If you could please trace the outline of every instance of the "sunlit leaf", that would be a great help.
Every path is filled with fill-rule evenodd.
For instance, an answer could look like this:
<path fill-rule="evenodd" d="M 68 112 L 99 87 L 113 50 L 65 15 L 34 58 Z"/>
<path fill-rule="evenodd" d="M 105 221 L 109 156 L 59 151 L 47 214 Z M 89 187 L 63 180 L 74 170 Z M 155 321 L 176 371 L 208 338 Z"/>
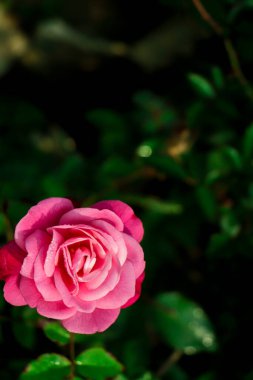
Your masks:
<path fill-rule="evenodd" d="M 241 229 L 241 227 L 239 222 L 237 218 L 235 213 L 230 209 L 225 208 L 222 210 L 222 214 L 220 222 L 222 230 L 229 236 L 232 237 L 236 237 L 239 233 Z"/>
<path fill-rule="evenodd" d="M 216 66 L 215 65 L 212 69 L 212 74 L 214 83 L 218 89 L 221 89 L 224 85 L 224 81 L 225 81 L 223 73 L 220 67 Z"/>
<path fill-rule="evenodd" d="M 182 214 L 183 210 L 183 205 L 177 202 L 171 201 L 165 201 L 158 199 L 150 197 L 143 197 L 131 195 L 127 196 L 124 196 L 124 199 L 134 205 L 140 206 L 144 208 L 145 209 L 161 214 L 173 215 Z"/>
<path fill-rule="evenodd" d="M 176 349 L 184 351 L 187 354 L 193 354 L 202 351 L 215 351 L 217 348 L 216 338 L 211 324 L 207 316 L 201 307 L 192 301 L 178 293 L 172 292 L 170 293 L 164 293 L 160 294 L 156 297 L 154 309 L 155 322 L 157 330 L 160 332 L 162 337 L 168 344 Z"/>
<path fill-rule="evenodd" d="M 46 323 L 43 328 L 45 335 L 51 340 L 60 344 L 64 344 L 62 345 L 69 343 L 70 339 L 70 333 L 59 324 L 60 323 L 54 322 L 48 322 L 50 323 Z"/>
<path fill-rule="evenodd" d="M 107 352 L 102 348 L 92 348 L 83 352 L 77 356 L 76 361 L 77 370 L 80 375 L 96 380 L 101 380 L 118 375 L 122 371 L 123 367 L 111 354 Z"/>
<path fill-rule="evenodd" d="M 20 377 L 20 380 L 64 380 L 66 376 L 70 373 L 71 364 L 69 360 L 65 357 L 61 355 L 55 354 L 43 354 L 35 360 L 30 363 Z"/>
<path fill-rule="evenodd" d="M 193 88 L 199 95 L 209 98 L 213 98 L 215 95 L 215 91 L 212 85 L 207 79 L 202 76 L 198 74 L 193 73 L 188 75 L 188 79 Z"/>

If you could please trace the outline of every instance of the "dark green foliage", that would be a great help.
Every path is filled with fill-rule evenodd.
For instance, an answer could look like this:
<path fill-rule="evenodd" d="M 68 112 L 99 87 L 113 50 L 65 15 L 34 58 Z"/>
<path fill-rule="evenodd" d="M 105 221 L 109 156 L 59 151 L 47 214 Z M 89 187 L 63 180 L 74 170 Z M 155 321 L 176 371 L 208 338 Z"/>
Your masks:
<path fill-rule="evenodd" d="M 252 354 L 248 346 L 253 338 L 252 272 L 253 268 L 253 113 L 252 87 L 253 41 L 253 0 L 203 0 L 202 3 L 218 25 L 219 33 L 199 14 L 192 1 L 184 0 L 137 1 L 111 0 L 62 1 L 6 0 L 0 3 L 0 236 L 1 245 L 12 238 L 15 225 L 33 204 L 46 197 L 65 196 L 75 201 L 77 206 L 88 206 L 102 199 L 120 199 L 130 204 L 143 221 L 145 230 L 143 244 L 147 265 L 142 297 L 133 307 L 123 310 L 117 322 L 106 332 L 92 336 L 76 335 L 76 371 L 74 379 L 156 380 L 161 376 L 173 380 L 206 380 L 221 379 L 250 380 L 253 376 Z M 0 379 L 32 379 L 67 379 L 70 373 L 69 348 L 70 336 L 57 321 L 46 321 L 32 309 L 12 307 L 5 302 L 0 292 Z"/>

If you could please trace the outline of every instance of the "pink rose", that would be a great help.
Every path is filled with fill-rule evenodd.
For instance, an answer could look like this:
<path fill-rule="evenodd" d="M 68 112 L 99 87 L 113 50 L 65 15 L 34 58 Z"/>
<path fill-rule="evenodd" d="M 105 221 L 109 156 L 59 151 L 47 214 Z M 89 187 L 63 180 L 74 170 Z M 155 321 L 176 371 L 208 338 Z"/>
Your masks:
<path fill-rule="evenodd" d="M 38 313 L 46 317 L 60 320 L 65 328 L 72 332 L 90 334 L 103 331 L 115 322 L 122 308 L 129 306 L 139 298 L 145 265 L 143 251 L 139 243 L 143 236 L 143 225 L 128 205 L 120 201 L 101 201 L 88 208 L 75 208 L 70 200 L 63 198 L 50 198 L 40 202 L 29 210 L 16 227 L 14 240 L 0 249 L 0 278 L 6 281 L 4 288 L 4 298 L 10 303 L 17 306 L 26 305 L 37 309 Z"/>

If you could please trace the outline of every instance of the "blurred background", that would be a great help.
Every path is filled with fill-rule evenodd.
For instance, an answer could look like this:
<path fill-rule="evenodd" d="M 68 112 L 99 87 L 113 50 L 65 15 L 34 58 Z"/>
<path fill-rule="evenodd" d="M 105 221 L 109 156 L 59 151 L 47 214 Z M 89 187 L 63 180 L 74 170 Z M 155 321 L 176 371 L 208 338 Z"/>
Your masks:
<path fill-rule="evenodd" d="M 104 345 L 123 363 L 125 370 L 121 380 L 128 379 L 150 380 L 162 377 L 173 380 L 253 379 L 252 347 L 253 335 L 252 273 L 253 263 L 253 94 L 251 87 L 253 56 L 253 0 L 214 0 L 201 2 L 213 19 L 204 21 L 197 8 L 200 2 L 187 0 L 134 1 L 114 0 L 0 0 L 0 237 L 2 245 L 10 238 L 16 223 L 35 202 L 51 196 L 69 197 L 80 205 L 87 206 L 101 199 L 119 199 L 130 204 L 143 221 L 145 229 L 143 244 L 147 265 L 142 297 L 136 305 L 122 312 L 118 322 L 104 334 L 78 337 L 78 350 L 93 345 Z M 10 307 L 0 296 L 0 379 L 17 379 L 28 362 L 44 352 L 66 352 L 64 341 L 58 346 L 45 335 L 45 322 L 31 309 Z"/>

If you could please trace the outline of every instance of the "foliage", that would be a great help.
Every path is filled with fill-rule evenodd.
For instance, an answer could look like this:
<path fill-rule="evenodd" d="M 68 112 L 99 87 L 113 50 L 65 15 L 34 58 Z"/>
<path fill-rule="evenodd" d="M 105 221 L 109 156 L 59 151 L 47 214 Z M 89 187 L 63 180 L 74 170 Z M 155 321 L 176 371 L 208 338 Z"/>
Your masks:
<path fill-rule="evenodd" d="M 131 204 L 144 223 L 145 233 L 143 244 L 147 266 L 142 296 L 136 305 L 122 312 L 117 322 L 106 333 L 89 336 L 76 335 L 76 355 L 74 365 L 69 353 L 71 337 L 57 322 L 47 321 L 30 309 L 9 307 L 0 295 L 0 379 L 14 379 L 71 378 L 156 380 L 161 377 L 173 380 L 251 379 L 253 375 L 251 350 L 247 348 L 253 337 L 252 321 L 251 284 L 253 261 L 253 125 L 252 74 L 253 2 L 249 0 L 218 0 L 201 2 L 216 23 L 216 27 L 205 21 L 191 0 L 172 0 L 128 2 L 107 0 L 67 1 L 8 0 L 0 2 L 0 165 L 0 234 L 1 244 L 12 238 L 14 226 L 32 204 L 51 195 L 71 197 L 77 204 L 86 206 L 103 199 L 120 199 Z"/>

